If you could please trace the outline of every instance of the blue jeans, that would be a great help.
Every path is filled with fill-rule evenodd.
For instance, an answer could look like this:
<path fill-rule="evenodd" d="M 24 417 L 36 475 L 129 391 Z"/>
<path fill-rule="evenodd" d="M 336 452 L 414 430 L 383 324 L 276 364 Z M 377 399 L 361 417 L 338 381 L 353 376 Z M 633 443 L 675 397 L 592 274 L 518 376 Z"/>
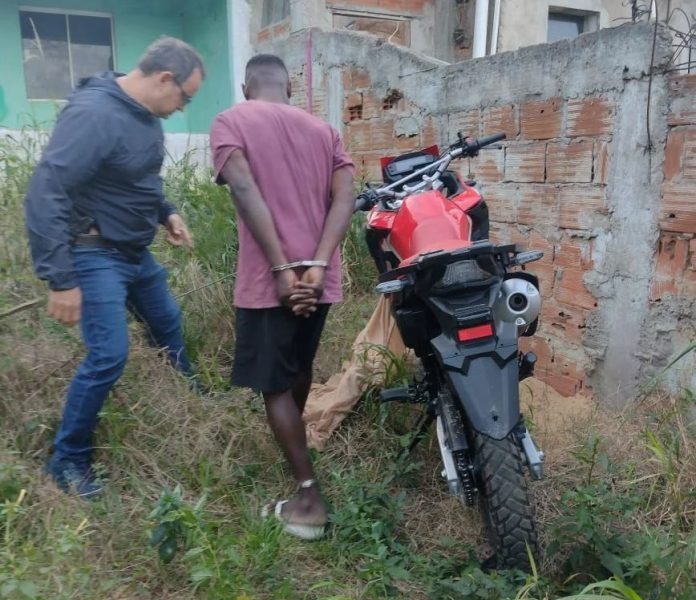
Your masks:
<path fill-rule="evenodd" d="M 128 353 L 128 334 L 127 309 L 146 326 L 149 340 L 153 345 L 166 349 L 171 364 L 188 376 L 192 373 L 184 348 L 179 308 L 168 290 L 166 270 L 146 251 L 139 263 L 127 262 L 117 249 L 86 246 L 75 246 L 73 250 L 74 264 L 82 293 L 81 331 L 88 352 L 69 387 L 62 422 L 54 441 L 54 453 L 57 457 L 79 461 L 90 459 L 92 450 L 91 438 L 98 421 L 98 415 L 111 389 L 123 372 Z"/>

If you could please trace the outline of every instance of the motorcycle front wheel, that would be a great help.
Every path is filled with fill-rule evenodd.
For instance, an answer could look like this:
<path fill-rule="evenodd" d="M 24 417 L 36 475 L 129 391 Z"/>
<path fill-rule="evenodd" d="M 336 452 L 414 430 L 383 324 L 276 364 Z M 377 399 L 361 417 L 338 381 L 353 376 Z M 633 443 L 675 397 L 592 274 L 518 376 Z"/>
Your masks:
<path fill-rule="evenodd" d="M 488 536 L 496 554 L 497 568 L 514 568 L 530 571 L 530 553 L 535 561 L 538 556 L 538 545 L 536 528 L 526 480 L 523 471 L 523 461 L 519 445 L 513 433 L 501 440 L 496 440 L 474 432 L 474 440 L 478 469 L 478 484 L 480 492 L 480 509 L 488 530 Z"/>

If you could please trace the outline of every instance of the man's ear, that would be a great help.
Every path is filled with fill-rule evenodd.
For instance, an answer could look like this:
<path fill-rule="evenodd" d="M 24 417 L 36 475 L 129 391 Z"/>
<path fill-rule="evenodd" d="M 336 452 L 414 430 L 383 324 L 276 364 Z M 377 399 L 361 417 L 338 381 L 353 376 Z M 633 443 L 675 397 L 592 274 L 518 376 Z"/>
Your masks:
<path fill-rule="evenodd" d="M 241 86 L 244 98 L 247 100 L 249 100 L 249 96 L 248 94 L 247 87 L 245 84 L 241 84 Z"/>
<path fill-rule="evenodd" d="M 158 83 L 164 84 L 169 83 L 175 80 L 173 72 L 168 71 L 160 71 L 162 72 L 155 73 Z"/>
<path fill-rule="evenodd" d="M 287 87 L 287 95 L 288 99 L 291 98 L 292 94 L 292 85 L 290 81 L 291 80 L 288 80 Z"/>

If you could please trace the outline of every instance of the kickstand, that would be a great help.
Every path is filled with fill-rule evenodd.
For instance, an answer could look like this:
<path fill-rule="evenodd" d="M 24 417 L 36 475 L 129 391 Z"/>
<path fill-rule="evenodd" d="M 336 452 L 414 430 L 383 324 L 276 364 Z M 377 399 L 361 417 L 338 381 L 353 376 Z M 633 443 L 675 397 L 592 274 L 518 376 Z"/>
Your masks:
<path fill-rule="evenodd" d="M 417 430 L 413 436 L 408 446 L 402 449 L 397 458 L 398 461 L 402 460 L 410 454 L 416 446 L 424 437 L 428 429 L 435 419 L 435 414 L 432 406 L 428 406 L 428 407 L 418 420 L 417 425 Z"/>

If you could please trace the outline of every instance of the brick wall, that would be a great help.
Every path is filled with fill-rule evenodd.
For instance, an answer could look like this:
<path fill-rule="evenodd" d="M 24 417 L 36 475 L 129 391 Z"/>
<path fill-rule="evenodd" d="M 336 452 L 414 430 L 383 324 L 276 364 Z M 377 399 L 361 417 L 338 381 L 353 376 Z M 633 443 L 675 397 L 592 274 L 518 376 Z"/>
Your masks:
<path fill-rule="evenodd" d="M 669 37 L 660 32 L 656 49 L 652 87 L 651 152 L 647 151 L 646 109 L 652 28 L 637 26 L 604 31 L 569 42 L 531 48 L 449 67 L 382 43 L 347 34 L 316 34 L 312 79 L 313 110 L 339 128 L 365 180 L 379 180 L 379 158 L 436 143 L 444 145 L 454 140 L 459 129 L 474 137 L 502 131 L 508 135 L 501 148 L 483 151 L 479 158 L 458 163 L 457 168 L 465 177 L 475 179 L 487 200 L 491 216 L 491 237 L 500 242 L 513 242 L 544 251 L 544 258 L 530 268 L 540 276 L 543 299 L 542 323 L 538 335 L 523 342 L 540 357 L 537 375 L 564 394 L 593 393 L 612 399 L 629 397 L 634 386 L 665 364 L 683 342 L 683 318 L 693 306 L 696 259 L 696 76 L 670 77 L 660 72 L 669 58 Z M 297 92 L 294 102 L 306 107 L 307 67 L 300 39 L 277 49 L 287 55 Z"/>
<path fill-rule="evenodd" d="M 663 169 L 664 179 L 661 190 L 659 221 L 660 235 L 658 243 L 655 274 L 652 282 L 650 298 L 653 304 L 672 297 L 680 297 L 686 300 L 696 298 L 696 74 L 670 77 L 669 84 L 671 104 L 667 118 L 668 128 Z"/>

